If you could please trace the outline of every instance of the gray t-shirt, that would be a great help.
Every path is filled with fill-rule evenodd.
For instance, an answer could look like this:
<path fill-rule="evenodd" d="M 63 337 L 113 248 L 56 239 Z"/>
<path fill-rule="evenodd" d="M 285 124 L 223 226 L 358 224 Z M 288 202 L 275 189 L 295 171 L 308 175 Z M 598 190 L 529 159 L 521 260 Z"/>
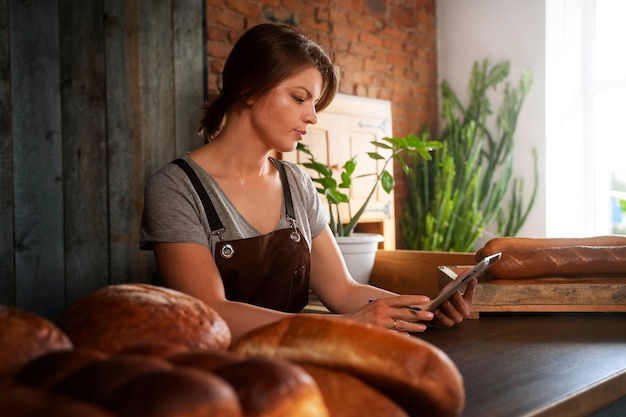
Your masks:
<path fill-rule="evenodd" d="M 208 246 L 215 255 L 215 245 L 220 238 L 212 234 L 202 203 L 192 184 L 182 169 L 174 164 L 168 164 L 153 175 L 146 185 L 144 207 L 141 226 L 140 247 L 146 250 L 152 250 L 152 243 L 161 242 L 177 242 L 196 243 Z M 299 165 L 283 160 L 289 184 L 298 227 L 311 249 L 311 240 L 319 234 L 328 223 L 329 217 L 309 176 Z M 225 229 L 223 236 L 226 241 L 259 236 L 260 234 L 238 211 L 219 186 L 217 182 L 185 154 L 181 157 L 193 168 L 207 192 Z M 280 220 L 276 228 L 278 230 L 291 227 L 291 223 L 287 218 L 283 201 Z"/>

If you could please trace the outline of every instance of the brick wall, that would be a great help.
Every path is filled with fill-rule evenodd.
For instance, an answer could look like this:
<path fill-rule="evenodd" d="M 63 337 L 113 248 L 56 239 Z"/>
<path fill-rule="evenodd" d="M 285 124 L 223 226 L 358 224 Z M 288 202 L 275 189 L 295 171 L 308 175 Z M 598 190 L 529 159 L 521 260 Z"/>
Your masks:
<path fill-rule="evenodd" d="M 425 124 L 435 129 L 438 114 L 437 83 L 436 0 L 332 0 L 321 1 L 303 0 L 207 0 L 207 17 L 210 93 L 216 93 L 216 82 L 234 42 L 246 29 L 259 23 L 268 21 L 289 24 L 323 45 L 341 68 L 340 92 L 361 96 L 392 101 L 393 131 L 396 137 L 418 132 Z M 406 187 L 402 171 L 396 166 L 396 220 L 402 210 Z M 398 248 L 403 246 L 398 238 Z"/>

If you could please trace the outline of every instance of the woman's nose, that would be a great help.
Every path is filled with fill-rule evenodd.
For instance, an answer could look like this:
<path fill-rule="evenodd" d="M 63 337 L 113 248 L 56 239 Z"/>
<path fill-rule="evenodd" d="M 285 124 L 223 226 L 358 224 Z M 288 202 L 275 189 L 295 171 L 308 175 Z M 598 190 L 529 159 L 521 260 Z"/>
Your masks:
<path fill-rule="evenodd" d="M 314 106 L 313 106 L 305 112 L 304 117 L 306 122 L 310 124 L 316 124 L 318 120 L 317 113 Z"/>

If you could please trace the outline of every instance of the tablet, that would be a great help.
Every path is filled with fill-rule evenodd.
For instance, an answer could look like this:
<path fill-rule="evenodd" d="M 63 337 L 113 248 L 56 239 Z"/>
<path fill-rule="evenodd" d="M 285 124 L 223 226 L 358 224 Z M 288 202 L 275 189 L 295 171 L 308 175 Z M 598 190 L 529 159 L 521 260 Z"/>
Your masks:
<path fill-rule="evenodd" d="M 486 257 L 485 258 L 469 270 L 455 278 L 452 282 L 452 284 L 447 286 L 440 292 L 436 298 L 432 299 L 428 305 L 423 309 L 429 311 L 433 311 L 449 298 L 457 291 L 461 289 L 473 278 L 479 278 L 496 262 L 500 259 L 502 252 L 497 253 Z"/>

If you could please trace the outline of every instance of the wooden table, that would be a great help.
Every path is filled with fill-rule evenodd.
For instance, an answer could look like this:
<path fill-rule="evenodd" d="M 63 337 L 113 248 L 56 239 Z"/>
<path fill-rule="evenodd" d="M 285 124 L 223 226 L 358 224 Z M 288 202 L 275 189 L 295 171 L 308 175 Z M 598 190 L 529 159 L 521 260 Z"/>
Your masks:
<path fill-rule="evenodd" d="M 467 400 L 462 417 L 561 416 L 565 417 L 586 416 L 626 395 L 626 313 L 581 314 L 577 313 L 491 314 L 475 320 L 467 320 L 452 329 L 431 329 L 418 336 L 446 352 L 457 365 L 464 378 Z"/>

